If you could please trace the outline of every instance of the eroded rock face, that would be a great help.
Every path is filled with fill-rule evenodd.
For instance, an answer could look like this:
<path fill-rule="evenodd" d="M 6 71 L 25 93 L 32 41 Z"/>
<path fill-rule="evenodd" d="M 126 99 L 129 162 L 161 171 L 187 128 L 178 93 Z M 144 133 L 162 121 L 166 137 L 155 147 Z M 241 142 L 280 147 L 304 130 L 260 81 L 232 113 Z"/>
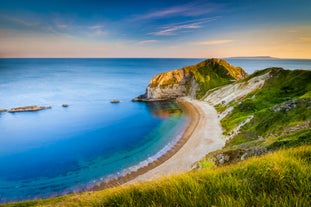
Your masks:
<path fill-rule="evenodd" d="M 149 100 L 156 99 L 158 100 L 175 98 L 183 96 L 189 96 L 199 98 L 203 96 L 207 90 L 212 88 L 230 83 L 233 81 L 239 80 L 247 76 L 246 72 L 241 68 L 232 66 L 224 60 L 214 59 L 208 59 L 198 64 L 182 68 L 177 70 L 173 70 L 168 72 L 159 74 L 153 77 L 148 86 L 145 94 L 141 96 L 136 98 L 135 100 Z"/>
<path fill-rule="evenodd" d="M 266 73 L 257 77 L 252 78 L 249 80 L 230 84 L 215 90 L 208 91 L 204 98 L 204 101 L 208 102 L 213 105 L 215 105 L 220 104 L 225 105 L 229 103 L 234 100 L 239 100 L 245 97 L 252 92 L 259 89 L 263 87 L 265 81 L 272 77 L 269 71 Z"/>

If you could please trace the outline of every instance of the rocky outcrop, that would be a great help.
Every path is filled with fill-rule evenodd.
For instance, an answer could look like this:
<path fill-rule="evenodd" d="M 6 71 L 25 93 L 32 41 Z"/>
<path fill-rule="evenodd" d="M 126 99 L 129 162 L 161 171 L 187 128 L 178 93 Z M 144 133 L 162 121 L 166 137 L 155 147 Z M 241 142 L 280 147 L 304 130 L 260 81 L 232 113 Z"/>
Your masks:
<path fill-rule="evenodd" d="M 26 106 L 22 107 L 12 108 L 8 111 L 9 113 L 22 112 L 41 111 L 39 110 L 49 109 L 52 107 L 50 106 L 38 106 L 34 105 L 32 106 Z"/>
<path fill-rule="evenodd" d="M 247 75 L 243 69 L 239 67 L 235 67 L 223 60 L 217 59 L 209 59 L 195 65 L 190 66 L 164 73 L 159 74 L 153 77 L 148 86 L 146 90 L 146 93 L 134 99 L 135 102 L 141 100 L 145 101 L 152 100 L 157 100 L 170 99 L 179 97 L 184 96 L 189 96 L 197 98 L 201 98 L 205 94 L 207 90 L 239 80 L 245 78 Z"/>
<path fill-rule="evenodd" d="M 0 109 L 0 113 L 7 112 L 7 109 Z"/>

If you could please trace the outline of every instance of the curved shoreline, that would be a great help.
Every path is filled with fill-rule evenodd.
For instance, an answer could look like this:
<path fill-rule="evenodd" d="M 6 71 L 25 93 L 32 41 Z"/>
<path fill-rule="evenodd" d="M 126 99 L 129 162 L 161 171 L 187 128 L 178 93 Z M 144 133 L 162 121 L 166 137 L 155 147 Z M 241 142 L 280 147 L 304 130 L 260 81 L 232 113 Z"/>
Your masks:
<path fill-rule="evenodd" d="M 129 184 L 142 181 L 148 181 L 159 177 L 191 170 L 193 164 L 201 159 L 209 152 L 222 148 L 225 142 L 222 138 L 222 132 L 217 113 L 214 108 L 205 102 L 194 100 L 187 98 L 179 98 L 177 101 L 183 108 L 185 112 L 190 118 L 189 123 L 181 138 L 177 142 L 173 148 L 156 160 L 143 167 L 142 167 L 123 176 L 96 184 L 91 190 L 101 190 L 107 188 L 115 187 L 124 184 Z"/>
<path fill-rule="evenodd" d="M 113 179 L 107 180 L 109 181 L 104 181 L 98 184 L 91 188 L 91 190 L 101 190 L 107 188 L 115 187 L 129 182 L 134 180 L 140 176 L 159 166 L 168 160 L 182 148 L 184 144 L 188 141 L 199 122 L 200 118 L 200 114 L 197 108 L 192 104 L 188 101 L 187 101 L 183 98 L 179 99 L 177 99 L 177 103 L 180 104 L 184 111 L 184 113 L 188 115 L 190 119 L 189 123 L 184 132 L 182 136 L 173 147 L 160 157 L 156 160 L 143 167 L 142 167 L 135 171 L 130 172 L 127 174 L 123 176 Z"/>
<path fill-rule="evenodd" d="M 204 157 L 208 153 L 222 148 L 225 144 L 225 140 L 222 135 L 222 130 L 218 116 L 217 112 L 213 106 L 206 102 L 195 100 L 186 97 L 181 99 L 185 105 L 191 106 L 195 111 L 191 110 L 189 112 L 192 117 L 198 121 L 196 122 L 191 121 L 190 125 L 188 126 L 194 129 L 188 131 L 182 136 L 187 140 L 179 149 L 176 153 L 171 156 L 168 160 L 145 173 L 128 182 L 129 184 L 148 181 L 156 179 L 174 174 L 187 172 L 193 169 L 193 165 Z"/>

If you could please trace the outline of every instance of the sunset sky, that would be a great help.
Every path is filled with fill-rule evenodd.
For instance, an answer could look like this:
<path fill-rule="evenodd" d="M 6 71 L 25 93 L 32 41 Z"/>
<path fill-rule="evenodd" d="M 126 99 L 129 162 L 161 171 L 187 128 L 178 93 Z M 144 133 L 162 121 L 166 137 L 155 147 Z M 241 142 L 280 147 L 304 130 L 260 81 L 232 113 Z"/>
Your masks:
<path fill-rule="evenodd" d="M 311 58 L 311 0 L 271 0 L 267 1 L 237 0 L 228 1 L 224 0 L 187 1 L 181 0 L 133 1 L 66 0 L 0 0 L 0 57 L 182 57 L 197 57 L 201 58 L 216 57 L 249 56 L 270 56 L 284 58 Z"/>

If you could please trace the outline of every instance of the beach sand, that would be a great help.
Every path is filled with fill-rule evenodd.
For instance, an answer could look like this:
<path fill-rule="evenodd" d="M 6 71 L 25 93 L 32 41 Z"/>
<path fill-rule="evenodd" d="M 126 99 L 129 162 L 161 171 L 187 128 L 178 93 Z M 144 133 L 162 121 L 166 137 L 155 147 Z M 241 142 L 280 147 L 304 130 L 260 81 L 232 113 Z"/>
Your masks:
<path fill-rule="evenodd" d="M 192 100 L 188 98 L 181 98 L 181 103 L 188 108 L 186 112 L 191 114 L 191 121 L 188 128 L 184 134 L 182 139 L 186 140 L 177 152 L 170 157 L 167 161 L 130 181 L 129 183 L 134 183 L 140 181 L 147 181 L 161 177 L 184 172 L 190 171 L 195 163 L 203 158 L 204 156 L 210 152 L 220 149 L 225 145 L 225 141 L 222 137 L 222 130 L 218 119 L 218 115 L 215 109 L 210 105 L 208 103 L 196 100 Z"/>
<path fill-rule="evenodd" d="M 184 109 L 185 113 L 190 117 L 190 122 L 182 137 L 175 146 L 160 158 L 144 167 L 130 173 L 125 176 L 96 185 L 92 190 L 97 190 L 117 186 L 123 184 L 130 184 L 139 182 L 148 181 L 158 178 L 188 171 L 192 169 L 193 164 L 200 160 L 208 153 L 220 149 L 225 145 L 225 141 L 222 136 L 222 131 L 216 110 L 206 102 L 195 100 L 188 98 L 180 98 L 177 100 Z"/>

